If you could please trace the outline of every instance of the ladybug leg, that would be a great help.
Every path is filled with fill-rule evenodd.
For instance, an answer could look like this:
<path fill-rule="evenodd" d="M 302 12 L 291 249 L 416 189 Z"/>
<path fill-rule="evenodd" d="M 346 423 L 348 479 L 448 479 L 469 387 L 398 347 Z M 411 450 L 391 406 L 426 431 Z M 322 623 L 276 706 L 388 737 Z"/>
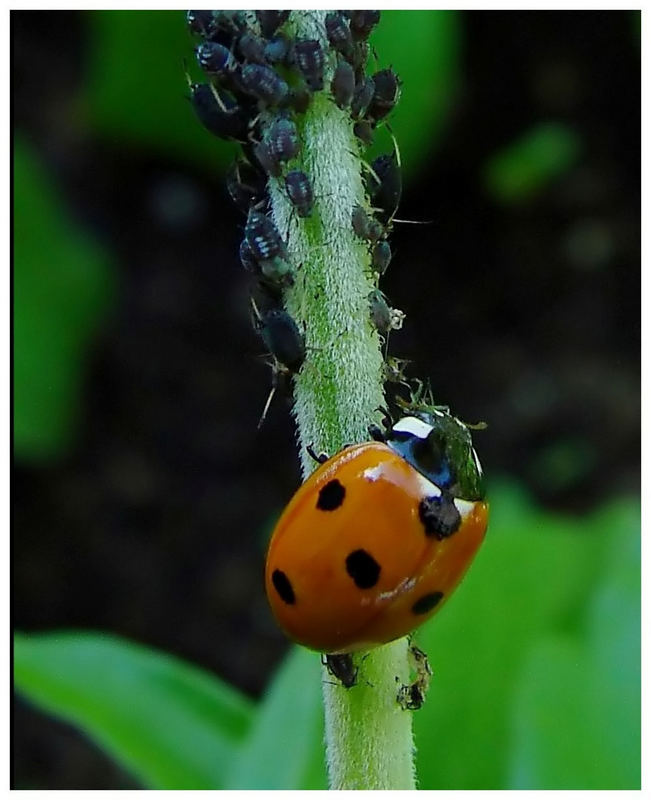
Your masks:
<path fill-rule="evenodd" d="M 368 426 L 368 430 L 369 434 L 373 440 L 381 442 L 386 442 L 386 434 L 390 431 L 393 424 L 390 413 L 385 407 L 380 407 L 375 409 L 383 414 L 382 421 L 382 427 L 374 423 Z"/>
<path fill-rule="evenodd" d="M 323 452 L 317 454 L 314 449 L 313 445 L 311 444 L 306 447 L 308 453 L 317 463 L 322 464 L 326 462 L 330 458 L 327 454 Z"/>
<path fill-rule="evenodd" d="M 384 442 L 386 441 L 386 437 L 384 432 L 380 426 L 375 424 L 371 424 L 368 428 L 368 432 L 371 438 L 375 441 Z"/>

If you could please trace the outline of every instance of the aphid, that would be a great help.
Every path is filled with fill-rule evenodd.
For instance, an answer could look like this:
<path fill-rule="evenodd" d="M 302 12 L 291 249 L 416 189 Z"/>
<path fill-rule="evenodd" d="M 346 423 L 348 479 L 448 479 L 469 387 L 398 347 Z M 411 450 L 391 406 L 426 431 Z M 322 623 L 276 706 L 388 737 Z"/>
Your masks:
<path fill-rule="evenodd" d="M 352 62 L 355 72 L 357 82 L 361 82 L 364 77 L 370 49 L 369 43 L 365 41 L 358 41 L 354 46 Z"/>
<path fill-rule="evenodd" d="M 392 255 L 390 246 L 386 239 L 382 239 L 374 243 L 371 249 L 371 261 L 373 269 L 381 276 L 385 273 L 391 261 Z"/>
<path fill-rule="evenodd" d="M 283 309 L 273 308 L 261 315 L 254 302 L 253 307 L 258 319 L 257 327 L 273 358 L 273 371 L 272 386 L 258 424 L 258 429 L 262 426 L 274 395 L 279 388 L 288 396 L 291 392 L 290 378 L 299 371 L 304 362 L 306 350 L 304 338 L 292 317 Z"/>
<path fill-rule="evenodd" d="M 238 208 L 247 213 L 251 205 L 257 204 L 264 198 L 266 189 L 266 178 L 246 160 L 238 159 L 232 164 L 227 173 L 226 180 L 227 190 L 232 200 Z"/>
<path fill-rule="evenodd" d="M 273 177 L 280 177 L 282 170 L 280 162 L 276 159 L 270 149 L 268 142 L 262 141 L 253 146 L 253 156 L 267 174 Z"/>
<path fill-rule="evenodd" d="M 245 238 L 240 245 L 239 255 L 241 263 L 245 270 L 254 274 L 258 278 L 257 285 L 258 290 L 263 293 L 266 298 L 264 305 L 276 307 L 282 302 L 282 289 L 293 285 L 294 279 L 294 271 L 290 263 L 280 256 L 275 256 L 269 259 L 260 261 L 256 259 L 249 243 Z"/>
<path fill-rule="evenodd" d="M 306 350 L 304 338 L 294 320 L 286 311 L 279 309 L 273 309 L 261 315 L 261 327 L 260 332 L 265 344 L 277 362 L 292 373 L 299 371 L 305 359 Z"/>
<path fill-rule="evenodd" d="M 216 26 L 212 10 L 192 10 L 186 12 L 186 20 L 188 27 L 192 33 L 206 36 L 210 36 L 213 32 Z"/>
<path fill-rule="evenodd" d="M 267 261 L 277 256 L 285 257 L 286 252 L 283 240 L 274 222 L 266 215 L 251 207 L 245 227 L 245 237 L 249 245 L 254 258 L 259 262 Z"/>
<path fill-rule="evenodd" d="M 359 119 L 363 117 L 366 112 L 369 105 L 372 101 L 375 89 L 374 82 L 372 77 L 367 77 L 356 85 L 351 105 L 351 116 L 355 119 Z"/>
<path fill-rule="evenodd" d="M 265 50 L 266 42 L 262 38 L 247 30 L 238 38 L 237 47 L 240 55 L 246 62 L 261 64 L 265 64 L 266 60 L 266 54 Z"/>
<path fill-rule="evenodd" d="M 379 289 L 373 289 L 368 296 L 371 319 L 374 325 L 380 334 L 385 335 L 392 329 L 392 320 L 391 309 L 388 304 L 384 295 Z"/>
<path fill-rule="evenodd" d="M 417 710 L 421 708 L 424 702 L 430 682 L 433 673 L 426 654 L 419 648 L 410 643 L 409 652 L 410 667 L 417 677 L 410 685 L 402 685 L 399 689 L 397 697 L 397 701 L 404 710 Z"/>
<path fill-rule="evenodd" d="M 287 37 L 283 34 L 279 33 L 266 42 L 264 50 L 264 54 L 265 58 L 269 63 L 274 64 L 283 62 L 287 58 L 290 47 L 290 43 Z"/>
<path fill-rule="evenodd" d="M 254 273 L 259 272 L 259 265 L 255 258 L 246 237 L 240 242 L 239 253 L 240 262 L 246 271 Z"/>
<path fill-rule="evenodd" d="M 246 29 L 248 25 L 245 12 L 237 10 L 227 10 L 223 11 L 213 11 L 213 16 L 217 27 L 228 33 L 237 34 Z"/>
<path fill-rule="evenodd" d="M 358 669 L 354 664 L 352 655 L 347 652 L 342 654 L 322 654 L 322 663 L 331 675 L 340 681 L 343 686 L 348 689 L 356 685 L 357 681 Z"/>
<path fill-rule="evenodd" d="M 206 129 L 218 137 L 226 139 L 234 139 L 241 142 L 246 142 L 248 137 L 248 115 L 229 94 L 209 84 L 190 84 L 191 95 L 190 100 L 197 116 Z"/>
<path fill-rule="evenodd" d="M 216 75 L 223 78 L 231 78 L 237 70 L 237 63 L 232 54 L 228 48 L 216 42 L 210 41 L 206 41 L 197 46 L 195 51 L 198 64 L 207 73 Z"/>
<path fill-rule="evenodd" d="M 318 40 L 310 39 L 297 39 L 294 44 L 294 55 L 297 67 L 303 76 L 309 88 L 313 91 L 317 91 L 323 89 L 323 75 L 325 59 L 323 50 Z"/>
<path fill-rule="evenodd" d="M 373 135 L 374 129 L 372 124 L 367 120 L 361 120 L 355 121 L 353 128 L 354 135 L 367 146 L 371 146 L 373 142 Z"/>
<path fill-rule="evenodd" d="M 312 94 L 305 83 L 301 83 L 299 86 L 292 88 L 290 96 L 290 103 L 291 105 L 297 113 L 305 113 L 309 107 L 312 98 Z"/>
<path fill-rule="evenodd" d="M 270 218 L 256 209 L 251 207 L 245 227 L 245 238 L 248 244 L 252 255 L 259 265 L 262 275 L 271 283 L 280 286 L 292 286 L 294 281 L 294 270 L 292 266 L 286 259 L 286 250 L 285 245 L 276 226 Z"/>
<path fill-rule="evenodd" d="M 271 258 L 260 260 L 259 265 L 263 276 L 273 285 L 283 287 L 288 287 L 294 285 L 294 270 L 292 266 L 284 257 L 278 255 Z"/>
<path fill-rule="evenodd" d="M 256 311 L 257 318 L 260 319 L 261 314 L 275 308 L 282 308 L 283 294 L 283 287 L 277 284 L 267 280 L 263 276 L 258 280 L 251 284 L 251 305 Z M 259 326 L 254 325 L 257 331 Z"/>
<path fill-rule="evenodd" d="M 366 40 L 369 36 L 373 28 L 379 23 L 380 17 L 380 10 L 355 10 L 350 12 L 350 28 L 353 38 L 357 40 Z"/>
<path fill-rule="evenodd" d="M 355 85 L 355 81 L 353 68 L 346 60 L 340 59 L 338 64 L 335 70 L 331 84 L 331 90 L 336 104 L 340 109 L 344 109 L 350 105 L 354 95 Z"/>
<path fill-rule="evenodd" d="M 398 102 L 400 95 L 400 82 L 398 77 L 394 71 L 390 68 L 379 71 L 373 75 L 373 79 L 375 87 L 373 97 L 367 111 L 368 116 L 377 121 L 387 116 Z"/>
<path fill-rule="evenodd" d="M 333 48 L 349 59 L 352 55 L 353 48 L 353 44 L 351 32 L 349 25 L 344 15 L 339 11 L 334 11 L 327 14 L 325 20 L 325 24 L 327 36 L 330 43 Z"/>
<path fill-rule="evenodd" d="M 383 233 L 383 228 L 376 220 L 369 216 L 365 210 L 360 205 L 356 205 L 353 209 L 352 216 L 352 224 L 354 232 L 361 238 L 373 242 L 379 239 Z"/>
<path fill-rule="evenodd" d="M 313 208 L 313 193 L 311 183 L 306 173 L 300 170 L 291 170 L 285 177 L 285 185 L 288 196 L 290 200 L 296 209 L 298 215 L 303 218 L 311 216 Z"/>
<path fill-rule="evenodd" d="M 281 105 L 287 100 L 289 93 L 289 88 L 287 84 L 271 67 L 259 64 L 246 64 L 241 71 L 240 81 L 244 91 L 253 96 L 265 105 Z"/>
<path fill-rule="evenodd" d="M 275 10 L 259 10 L 255 12 L 264 38 L 270 39 L 281 25 L 289 18 L 290 11 L 286 10 L 277 11 Z"/>
<path fill-rule="evenodd" d="M 379 218 L 384 224 L 388 224 L 393 218 L 399 205 L 402 191 L 402 175 L 399 160 L 393 155 L 381 155 L 372 162 L 367 185 L 368 191 Z"/>
<path fill-rule="evenodd" d="M 392 356 L 390 356 L 385 359 L 384 366 L 384 381 L 391 383 L 400 384 L 409 388 L 409 384 L 406 379 L 405 370 L 410 361 L 406 359 L 402 359 Z"/>
<path fill-rule="evenodd" d="M 288 162 L 298 154 L 300 145 L 296 124 L 290 119 L 282 117 L 278 117 L 273 122 L 266 138 L 268 148 L 273 158 L 280 163 Z"/>

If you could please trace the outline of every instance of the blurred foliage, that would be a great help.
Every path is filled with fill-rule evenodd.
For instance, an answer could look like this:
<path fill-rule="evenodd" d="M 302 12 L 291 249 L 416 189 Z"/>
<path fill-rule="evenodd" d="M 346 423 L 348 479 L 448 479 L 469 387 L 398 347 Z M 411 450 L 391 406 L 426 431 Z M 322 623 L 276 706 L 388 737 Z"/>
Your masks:
<path fill-rule="evenodd" d="M 252 704 L 238 692 L 196 668 L 171 657 L 104 634 L 64 632 L 39 636 L 16 635 L 14 642 L 14 668 L 16 686 L 41 707 L 74 723 L 148 786 L 155 788 L 223 789 L 224 778 L 238 745 L 243 741 L 252 719 Z"/>
<path fill-rule="evenodd" d="M 435 673 L 427 703 L 415 716 L 418 776 L 422 789 L 573 788 L 637 788 L 640 780 L 640 621 L 639 502 L 633 499 L 616 500 L 588 518 L 567 518 L 540 512 L 515 485 L 504 483 L 491 489 L 493 514 L 487 539 L 467 579 L 447 608 L 418 634 L 417 643 L 427 651 Z M 81 634 L 75 639 L 65 636 L 19 636 L 16 642 L 16 687 L 40 707 L 79 725 L 152 788 L 325 788 L 318 655 L 294 647 L 253 715 L 235 691 L 168 657 L 95 635 Z M 201 683 L 188 692 L 185 683 Z"/>
<path fill-rule="evenodd" d="M 435 673 L 428 701 L 414 717 L 420 788 L 489 789 L 503 788 L 630 789 L 640 786 L 640 625 L 639 502 L 631 499 L 616 500 L 588 518 L 568 518 L 540 512 L 513 483 L 492 487 L 492 519 L 487 541 L 455 599 L 416 638 L 428 653 Z M 167 655 L 101 633 L 65 633 L 15 636 L 15 685 L 37 707 L 77 726 L 150 788 L 325 788 L 319 655 L 293 647 L 257 706 L 221 680 Z M 108 256 L 70 219 L 52 181 L 27 145 L 16 137 L 14 146 L 14 430 L 16 458 L 38 462 L 62 454 L 74 435 L 88 350 L 111 306 L 116 287 Z M 193 44 L 180 11 L 105 11 L 88 14 L 89 34 L 82 100 L 98 136 L 217 172 L 229 164 L 235 147 L 214 138 L 197 122 L 189 102 L 183 59 L 193 71 Z M 404 83 L 401 102 L 391 118 L 407 178 L 437 145 L 460 84 L 461 27 L 459 14 L 449 11 L 387 11 L 372 38 L 380 68 L 393 65 Z M 504 204 L 526 202 L 578 161 L 583 143 L 574 131 L 561 123 L 539 124 L 485 162 L 482 179 L 489 194 Z M 588 467 L 595 454 L 569 439 L 547 448 L 535 469 L 563 486 Z M 367 158 L 393 147 L 385 129 Z M 632 16 L 634 34 L 639 33 L 639 12 Z"/>
<path fill-rule="evenodd" d="M 14 253 L 13 264 L 14 286 L 14 455 L 21 461 L 40 461 L 60 455 L 71 441 L 80 411 L 85 361 L 93 339 L 103 322 L 114 295 L 113 273 L 107 255 L 68 216 L 56 189 L 39 160 L 24 141 L 16 136 L 13 151 Z"/>
<path fill-rule="evenodd" d="M 227 785 L 231 789 L 283 789 L 287 788 L 322 789 L 327 786 L 323 753 L 323 740 L 324 716 L 320 677 L 319 659 L 312 652 L 296 647 L 291 650 L 268 689 L 246 742 L 235 760 Z"/>
<path fill-rule="evenodd" d="M 587 619 L 599 593 L 620 571 L 612 550 L 631 553 L 632 567 L 627 576 L 629 593 L 637 594 L 637 603 L 619 623 L 632 633 L 628 642 L 612 636 L 613 658 L 632 670 L 639 669 L 639 555 L 640 518 L 638 500 L 616 500 L 590 517 L 574 518 L 551 515 L 534 508 L 514 486 L 504 485 L 491 488 L 491 521 L 486 541 L 451 607 L 419 634 L 417 641 L 428 652 L 435 674 L 427 704 L 415 717 L 419 774 L 423 787 L 464 789 L 541 788 L 540 771 L 546 771 L 545 786 L 556 788 L 596 788 L 592 767 L 581 761 L 575 745 L 559 748 L 557 761 L 549 759 L 549 736 L 557 739 L 561 730 L 571 731 L 574 741 L 592 740 L 592 760 L 609 763 L 609 737 L 595 738 L 589 703 L 601 704 L 620 679 L 604 672 L 597 663 L 586 663 L 583 678 L 594 690 L 577 698 L 570 674 L 555 670 L 555 681 L 535 686 L 536 677 L 544 667 L 537 642 L 548 637 L 562 637 L 577 647 L 586 647 L 591 634 Z M 619 724 L 618 736 L 629 744 L 618 769 L 600 788 L 633 788 L 639 783 L 639 681 L 628 686 L 629 704 L 625 719 L 611 715 L 610 706 L 602 708 L 610 718 L 609 725 Z M 541 709 L 553 722 L 553 728 L 537 734 Z M 524 706 L 520 695 L 523 684 L 533 692 L 535 705 Z M 522 731 L 530 736 L 528 751 L 522 750 Z M 528 766 L 516 762 L 519 753 L 527 756 Z"/>
<path fill-rule="evenodd" d="M 105 138 L 127 141 L 181 161 L 193 160 L 207 169 L 225 169 L 234 156 L 235 145 L 218 139 L 204 129 L 197 119 L 190 103 L 185 67 L 194 68 L 193 41 L 186 27 L 184 11 L 109 10 L 89 13 L 89 61 L 86 72 L 85 100 L 93 126 Z"/>
<path fill-rule="evenodd" d="M 551 181 L 567 171 L 576 161 L 581 150 L 579 136 L 565 125 L 558 123 L 547 123 L 538 125 L 523 135 L 517 140 L 491 156 L 484 168 L 484 183 L 490 194 L 496 199 L 504 203 L 516 203 L 528 200 L 542 189 Z"/>
<path fill-rule="evenodd" d="M 84 94 L 91 121 L 100 134 L 106 138 L 126 140 L 181 160 L 193 160 L 207 169 L 226 167 L 232 159 L 236 146 L 216 138 L 203 129 L 190 106 L 184 61 L 191 74 L 198 75 L 194 62 L 194 41 L 186 28 L 183 11 L 123 11 L 112 10 L 91 13 L 89 58 Z M 391 126 L 400 142 L 401 157 L 407 178 L 436 144 L 458 88 L 461 27 L 457 11 L 386 11 L 372 39 L 381 67 L 394 65 L 404 84 L 401 100 L 391 119 Z M 379 132 L 373 153 L 394 148 L 387 132 Z M 374 71 L 372 55 L 369 72 Z"/>
<path fill-rule="evenodd" d="M 380 68 L 394 66 L 403 84 L 400 101 L 390 117 L 390 125 L 399 143 L 401 158 L 405 179 L 414 173 L 420 162 L 429 156 L 437 145 L 457 93 L 460 81 L 460 60 L 462 33 L 459 12 L 443 10 L 387 10 L 382 12 L 381 22 L 371 37 L 371 43 L 376 50 Z M 376 137 L 377 144 L 370 150 L 370 158 L 386 149 L 389 139 L 385 133 L 377 132 Z M 369 72 L 374 72 L 369 63 Z"/>

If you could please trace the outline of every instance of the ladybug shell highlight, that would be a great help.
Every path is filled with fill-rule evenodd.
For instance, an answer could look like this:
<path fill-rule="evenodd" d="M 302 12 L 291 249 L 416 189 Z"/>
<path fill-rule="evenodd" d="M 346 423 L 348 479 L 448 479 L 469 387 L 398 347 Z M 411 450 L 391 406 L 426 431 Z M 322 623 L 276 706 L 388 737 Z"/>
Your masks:
<path fill-rule="evenodd" d="M 265 580 L 268 597 L 277 622 L 290 638 L 309 648 L 328 653 L 353 652 L 386 643 L 411 632 L 442 606 L 464 575 L 484 537 L 488 518 L 488 505 L 481 500 L 466 501 L 445 493 L 387 444 L 373 441 L 348 447 L 321 465 L 299 488 L 277 523 L 268 551 Z M 455 505 L 456 529 L 437 536 L 422 508 L 441 502 Z"/>

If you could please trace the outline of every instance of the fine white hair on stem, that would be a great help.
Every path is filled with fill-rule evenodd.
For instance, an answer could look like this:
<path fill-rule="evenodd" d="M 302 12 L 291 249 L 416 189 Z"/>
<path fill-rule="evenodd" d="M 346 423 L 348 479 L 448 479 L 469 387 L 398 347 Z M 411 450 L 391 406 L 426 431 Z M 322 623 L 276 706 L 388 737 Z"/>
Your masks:
<path fill-rule="evenodd" d="M 298 123 L 301 142 L 299 166 L 313 182 L 314 210 L 310 218 L 300 218 L 292 207 L 281 180 L 269 180 L 273 217 L 281 233 L 287 237 L 288 256 L 296 270 L 295 285 L 286 292 L 285 305 L 305 335 L 308 357 L 294 381 L 294 410 L 304 476 L 316 466 L 306 449 L 309 444 L 318 452 L 333 454 L 347 444 L 368 440 L 368 425 L 379 420 L 383 397 L 383 359 L 380 338 L 370 319 L 368 295 L 375 288 L 368 246 L 352 232 L 352 211 L 356 204 L 369 209 L 362 179 L 362 158 L 349 114 L 336 106 L 328 90 L 336 58 L 327 51 L 323 91 L 314 93 L 309 109 Z M 403 639 L 373 650 L 366 656 L 354 656 L 361 669 L 357 686 L 347 689 L 327 678 L 323 681 L 328 772 L 332 789 L 415 789 L 411 716 L 396 703 L 396 681 L 408 683 L 407 640 Z M 294 11 L 289 22 L 296 37 L 319 39 L 325 48 L 325 11 Z"/>

